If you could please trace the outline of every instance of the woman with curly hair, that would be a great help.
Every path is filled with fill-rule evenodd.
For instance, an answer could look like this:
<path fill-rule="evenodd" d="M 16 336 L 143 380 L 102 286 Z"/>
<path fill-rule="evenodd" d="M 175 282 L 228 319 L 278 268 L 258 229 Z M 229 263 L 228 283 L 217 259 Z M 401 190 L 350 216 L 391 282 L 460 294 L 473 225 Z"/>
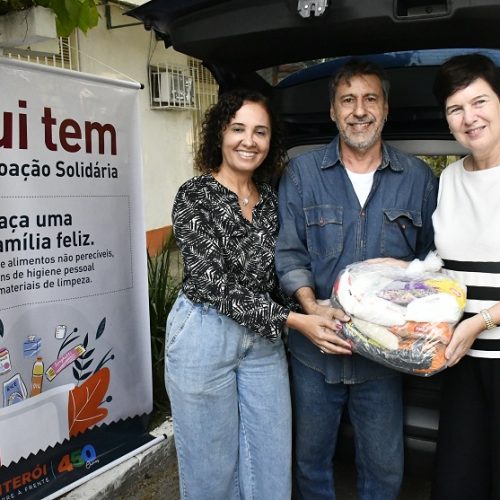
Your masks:
<path fill-rule="evenodd" d="M 183 256 L 184 274 L 182 290 L 168 318 L 166 336 L 166 384 L 171 404 L 179 469 L 181 498 L 199 500 L 224 500 L 246 498 L 265 500 L 289 500 L 291 496 L 291 414 L 288 370 L 282 335 L 285 325 L 305 331 L 337 328 L 336 322 L 317 316 L 307 316 L 293 311 L 279 289 L 274 267 L 274 251 L 278 228 L 277 197 L 269 182 L 280 172 L 286 158 L 282 145 L 280 127 L 267 99 L 258 92 L 243 90 L 236 90 L 222 95 L 217 103 L 207 112 L 203 126 L 202 140 L 194 163 L 203 174 L 183 183 L 176 197 L 172 214 L 175 238 Z"/>

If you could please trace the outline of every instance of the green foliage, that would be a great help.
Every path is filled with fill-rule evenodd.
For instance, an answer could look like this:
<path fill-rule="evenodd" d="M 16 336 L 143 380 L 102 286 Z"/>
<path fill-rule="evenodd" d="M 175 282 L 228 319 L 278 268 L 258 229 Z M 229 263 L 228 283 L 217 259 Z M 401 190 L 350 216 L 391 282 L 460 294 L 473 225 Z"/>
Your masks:
<path fill-rule="evenodd" d="M 174 241 L 172 237 L 166 240 L 161 249 L 155 256 L 148 255 L 148 278 L 150 323 L 153 378 L 153 398 L 156 409 L 162 411 L 169 411 L 170 407 L 164 384 L 165 329 L 167 317 L 180 289 L 181 281 L 178 275 L 179 261 L 176 257 L 177 253 Z"/>
<path fill-rule="evenodd" d="M 418 156 L 429 165 L 433 171 L 436 176 L 439 177 L 442 171 L 450 164 L 456 161 L 460 158 L 459 156 L 449 155 L 438 155 L 432 156 L 428 155 L 424 156 L 423 154 Z"/>
<path fill-rule="evenodd" d="M 56 16 L 56 27 L 58 36 L 69 36 L 75 29 L 79 29 L 84 33 L 98 24 L 99 18 L 99 14 L 95 0 L 0 0 L 0 15 L 14 11 L 22 11 L 37 6 L 45 7 L 53 11 Z"/>
<path fill-rule="evenodd" d="M 59 36 L 69 36 L 73 30 L 78 28 L 85 34 L 89 29 L 98 25 L 99 15 L 97 6 L 94 0 L 33 0 L 36 4 L 50 9 L 56 13 L 56 28 Z"/>

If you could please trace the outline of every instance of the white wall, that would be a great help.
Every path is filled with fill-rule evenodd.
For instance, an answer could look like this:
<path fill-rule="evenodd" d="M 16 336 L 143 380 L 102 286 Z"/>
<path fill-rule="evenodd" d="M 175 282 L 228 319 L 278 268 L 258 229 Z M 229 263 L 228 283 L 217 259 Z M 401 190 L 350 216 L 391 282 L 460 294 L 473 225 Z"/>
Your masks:
<path fill-rule="evenodd" d="M 104 7 L 100 9 L 101 18 L 98 26 L 86 34 L 78 33 L 80 71 L 113 78 L 126 79 L 123 75 L 143 83 L 145 87 L 140 93 L 141 131 L 144 165 L 144 190 L 146 229 L 150 230 L 171 224 L 171 211 L 174 197 L 179 186 L 187 179 L 193 175 L 191 142 L 192 138 L 192 120 L 190 111 L 178 110 L 151 110 L 149 105 L 148 64 L 152 53 L 152 59 L 164 58 L 167 52 L 170 63 L 186 64 L 186 56 L 164 47 L 163 42 L 157 42 L 153 34 L 145 30 L 142 25 L 107 30 Z M 123 15 L 118 7 L 112 6 L 112 26 L 133 23 L 135 19 Z"/>

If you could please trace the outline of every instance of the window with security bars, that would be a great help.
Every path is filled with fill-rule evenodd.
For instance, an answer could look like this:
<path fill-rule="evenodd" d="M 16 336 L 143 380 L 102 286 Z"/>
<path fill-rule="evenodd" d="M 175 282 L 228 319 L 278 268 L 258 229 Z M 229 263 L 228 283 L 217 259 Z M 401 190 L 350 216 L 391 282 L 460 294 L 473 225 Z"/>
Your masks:
<path fill-rule="evenodd" d="M 169 110 L 173 109 L 204 110 L 216 100 L 218 87 L 210 72 L 200 64 L 198 60 L 189 59 L 186 65 L 182 65 L 165 62 L 150 65 L 149 71 L 150 95 L 150 104 L 152 109 L 160 109 Z"/>
<path fill-rule="evenodd" d="M 4 57 L 21 60 L 29 62 L 42 64 L 72 70 L 79 71 L 78 60 L 77 38 L 74 35 L 69 37 L 63 37 L 45 42 L 23 47 L 9 49 L 5 49 L 4 53 Z"/>
<path fill-rule="evenodd" d="M 192 113 L 192 145 L 193 153 L 198 147 L 201 128 L 205 112 L 218 98 L 218 85 L 209 70 L 203 66 L 199 60 L 188 58 L 186 65 L 182 65 L 165 62 L 155 64 L 149 66 L 150 100 L 151 109 L 158 110 L 186 110 Z"/>
<path fill-rule="evenodd" d="M 187 67 L 170 65 L 164 66 L 157 65 L 150 68 L 150 103 L 152 109 L 190 109 L 194 108 L 194 90 L 193 79 Z"/>
<path fill-rule="evenodd" d="M 193 152 L 197 150 L 200 140 L 200 134 L 204 116 L 206 111 L 209 107 L 217 102 L 218 98 L 218 84 L 208 69 L 202 65 L 200 61 L 195 59 L 189 58 L 188 64 L 194 77 L 195 85 L 195 99 L 196 105 L 192 112 L 193 134 L 193 140 L 192 142 Z"/>

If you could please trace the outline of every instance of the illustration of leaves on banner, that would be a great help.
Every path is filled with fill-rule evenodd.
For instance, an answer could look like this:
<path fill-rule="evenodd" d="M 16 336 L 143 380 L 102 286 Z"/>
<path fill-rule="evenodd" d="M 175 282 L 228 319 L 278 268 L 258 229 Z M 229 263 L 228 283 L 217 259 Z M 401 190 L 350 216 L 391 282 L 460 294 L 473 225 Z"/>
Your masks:
<path fill-rule="evenodd" d="M 103 357 L 97 366 L 94 372 L 94 373 L 98 371 L 109 361 L 114 359 L 114 355 L 108 356 L 112 349 L 109 349 L 105 355 Z"/>
<path fill-rule="evenodd" d="M 65 338 L 60 347 L 58 353 L 57 358 L 59 358 L 62 352 L 66 346 L 67 346 L 78 339 L 79 337 L 78 335 L 72 336 L 78 332 L 78 328 L 74 328 L 72 332 Z"/>
<path fill-rule="evenodd" d="M 108 414 L 108 410 L 100 406 L 102 402 L 109 386 L 110 376 L 110 370 L 107 368 L 102 368 L 94 374 L 80 386 L 77 386 L 70 391 L 68 403 L 68 424 L 70 438 L 78 435 L 105 418 Z"/>
<path fill-rule="evenodd" d="M 2 320 L 0 320 L 0 337 L 3 337 L 4 335 L 4 326 Z"/>
<path fill-rule="evenodd" d="M 94 372 L 95 373 L 101 369 L 107 362 L 114 359 L 114 355 L 108 356 L 112 350 L 113 349 L 109 349 L 105 355 L 102 358 L 95 369 Z M 101 321 L 98 327 L 96 334 L 96 340 L 99 339 L 104 332 L 106 324 L 106 318 L 104 317 Z"/>
<path fill-rule="evenodd" d="M 75 360 L 74 365 L 72 369 L 74 378 L 77 380 L 78 384 L 97 372 L 109 361 L 114 359 L 114 355 L 109 356 L 112 349 L 109 349 L 97 365 L 93 372 L 90 368 L 93 361 L 92 355 L 96 348 L 87 349 L 89 342 L 89 334 L 87 333 L 84 338 L 82 344 L 86 351 L 79 359 Z M 105 329 L 106 323 L 106 318 L 104 317 L 99 324 L 96 333 L 96 340 L 98 340 L 102 335 Z M 108 400 L 112 399 L 110 396 Z"/>
<path fill-rule="evenodd" d="M 93 360 L 90 356 L 94 351 L 96 349 L 91 349 L 90 351 L 86 351 L 81 357 L 81 360 L 77 359 L 74 361 L 73 374 L 76 380 L 81 381 L 86 380 L 92 373 L 91 371 L 80 373 L 89 368 Z M 88 343 L 88 332 L 84 339 L 82 344 L 85 349 L 87 349 Z M 80 372 L 79 374 L 78 369 Z"/>
<path fill-rule="evenodd" d="M 105 328 L 106 322 L 106 318 L 104 317 L 101 321 L 98 327 L 96 334 L 96 341 L 103 333 Z"/>

